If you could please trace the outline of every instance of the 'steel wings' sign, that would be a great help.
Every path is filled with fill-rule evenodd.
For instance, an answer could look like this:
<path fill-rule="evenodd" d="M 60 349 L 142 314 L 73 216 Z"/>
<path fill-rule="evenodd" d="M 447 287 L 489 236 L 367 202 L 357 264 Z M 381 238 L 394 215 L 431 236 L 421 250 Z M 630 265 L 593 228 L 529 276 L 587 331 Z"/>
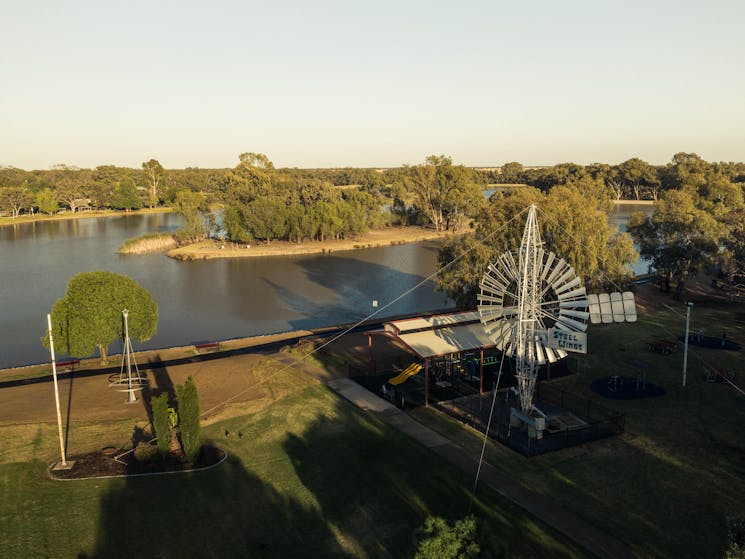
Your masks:
<path fill-rule="evenodd" d="M 587 354 L 587 337 L 586 333 L 580 332 L 574 332 L 566 331 L 551 327 L 548 331 L 547 347 L 562 349 L 567 351 Z"/>

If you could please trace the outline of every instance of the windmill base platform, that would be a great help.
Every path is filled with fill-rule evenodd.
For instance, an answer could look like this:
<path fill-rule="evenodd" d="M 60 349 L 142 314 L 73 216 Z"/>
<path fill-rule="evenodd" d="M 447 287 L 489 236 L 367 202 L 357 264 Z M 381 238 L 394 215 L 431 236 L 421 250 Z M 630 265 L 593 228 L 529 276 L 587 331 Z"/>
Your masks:
<path fill-rule="evenodd" d="M 500 390 L 497 396 L 489 437 L 526 456 L 534 456 L 589 442 L 622 433 L 624 429 L 624 416 L 599 404 L 546 385 L 540 387 L 535 402 L 545 417 L 528 417 L 520 410 L 515 408 L 516 402 L 510 396 L 510 389 Z M 492 393 L 483 396 L 473 395 L 437 403 L 436 407 L 447 414 L 480 431 L 485 433 L 492 401 Z"/>

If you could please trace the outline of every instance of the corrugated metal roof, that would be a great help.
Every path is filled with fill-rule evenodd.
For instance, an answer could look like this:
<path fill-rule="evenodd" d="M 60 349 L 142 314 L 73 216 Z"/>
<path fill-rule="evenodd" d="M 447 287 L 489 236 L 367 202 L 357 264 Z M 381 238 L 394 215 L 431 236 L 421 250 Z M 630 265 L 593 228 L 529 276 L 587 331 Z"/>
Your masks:
<path fill-rule="evenodd" d="M 421 359 L 438 356 L 478 349 L 484 347 L 495 347 L 494 343 L 485 332 L 483 324 L 479 322 L 474 324 L 465 324 L 442 327 L 435 329 L 400 334 L 398 338 L 416 353 Z M 478 313 L 470 313 L 477 317 Z"/>
<path fill-rule="evenodd" d="M 391 325 L 401 334 L 419 330 L 440 328 L 445 326 L 461 324 L 470 322 L 479 321 L 479 316 L 477 311 L 466 312 L 432 316 L 423 318 L 408 319 L 386 323 L 386 325 Z"/>

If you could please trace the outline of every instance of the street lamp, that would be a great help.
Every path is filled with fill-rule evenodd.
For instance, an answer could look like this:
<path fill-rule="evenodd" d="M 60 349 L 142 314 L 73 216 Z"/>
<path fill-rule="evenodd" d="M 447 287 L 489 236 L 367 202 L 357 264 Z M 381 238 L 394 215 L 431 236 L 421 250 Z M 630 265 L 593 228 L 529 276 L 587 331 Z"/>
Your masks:
<path fill-rule="evenodd" d="M 685 331 L 684 352 L 683 361 L 682 382 L 682 386 L 686 387 L 687 365 L 688 344 L 689 340 L 689 331 L 690 311 L 694 304 L 693 302 L 687 301 L 685 302 L 686 310 L 686 327 Z"/>

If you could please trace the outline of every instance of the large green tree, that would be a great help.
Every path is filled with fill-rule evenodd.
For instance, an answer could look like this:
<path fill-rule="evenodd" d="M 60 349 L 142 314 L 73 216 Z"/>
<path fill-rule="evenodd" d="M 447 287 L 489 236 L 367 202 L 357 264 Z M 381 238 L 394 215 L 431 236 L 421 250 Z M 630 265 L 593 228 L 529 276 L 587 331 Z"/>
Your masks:
<path fill-rule="evenodd" d="M 151 159 L 142 163 L 143 174 L 148 193 L 147 202 L 150 208 L 154 208 L 159 202 L 166 174 L 162 165 L 155 159 Z"/>
<path fill-rule="evenodd" d="M 81 272 L 69 281 L 65 295 L 54 304 L 52 311 L 52 320 L 55 349 L 74 357 L 88 357 L 98 348 L 103 362 L 107 361 L 108 347 L 114 340 L 123 337 L 123 323 L 122 310 L 129 309 L 128 322 L 130 338 L 141 342 L 148 340 L 157 332 L 158 309 L 149 292 L 129 277 L 106 271 Z M 44 343 L 48 346 L 48 338 L 43 338 Z"/>
<path fill-rule="evenodd" d="M 618 165 L 617 170 L 619 179 L 633 195 L 635 199 L 648 198 L 652 198 L 656 199 L 658 192 L 660 182 L 656 170 L 653 166 L 639 158 L 632 158 Z"/>
<path fill-rule="evenodd" d="M 31 208 L 33 204 L 34 198 L 32 194 L 25 183 L 17 186 L 12 186 L 0 187 L 0 207 L 11 212 L 12 218 L 17 218 L 22 210 Z"/>
<path fill-rule="evenodd" d="M 177 386 L 177 395 L 180 441 L 187 461 L 194 463 L 197 459 L 201 450 L 200 421 L 200 403 L 196 385 L 192 376 L 189 376 L 183 386 Z"/>
<path fill-rule="evenodd" d="M 142 207 L 142 200 L 138 192 L 134 182 L 130 177 L 125 177 L 113 187 L 111 198 L 111 206 L 116 209 L 128 209 L 126 210 L 139 209 Z"/>
<path fill-rule="evenodd" d="M 427 217 L 437 231 L 451 228 L 455 230 L 462 226 L 464 218 L 477 211 L 483 199 L 480 189 L 474 180 L 472 171 L 462 165 L 453 165 L 452 159 L 443 155 L 429 155 L 423 164 L 405 168 L 406 174 L 404 181 L 407 190 L 413 198 L 415 203 Z"/>
<path fill-rule="evenodd" d="M 523 233 L 527 206 L 535 203 L 539 209 L 538 219 L 546 249 L 565 259 L 575 270 L 589 288 L 610 288 L 627 285 L 633 274 L 630 264 L 637 258 L 630 235 L 616 232 L 608 222 L 608 191 L 599 184 L 585 178 L 578 180 L 587 188 L 582 190 L 572 184 L 554 187 L 546 195 L 533 187 L 495 194 L 475 220 L 477 225 L 475 234 L 452 238 L 444 243 L 439 255 L 440 265 L 444 267 L 438 277 L 438 288 L 443 291 L 462 308 L 475 307 L 479 281 L 487 265 L 503 252 L 517 250 Z"/>
<path fill-rule="evenodd" d="M 53 191 L 49 188 L 45 188 L 36 193 L 35 198 L 35 203 L 41 213 L 42 212 L 51 215 L 58 210 L 59 205 L 57 197 Z"/>
<path fill-rule="evenodd" d="M 176 193 L 173 205 L 174 210 L 185 218 L 185 226 L 176 234 L 181 240 L 193 241 L 201 239 L 207 236 L 208 232 L 208 223 L 211 213 L 205 196 L 201 193 L 188 190 L 183 190 Z"/>
<path fill-rule="evenodd" d="M 670 291 L 672 283 L 676 282 L 676 292 L 680 295 L 688 278 L 697 274 L 706 265 L 712 263 L 719 251 L 719 243 L 726 230 L 725 226 L 704 209 L 701 208 L 701 200 L 695 194 L 685 190 L 672 190 L 664 193 L 655 205 L 655 209 L 652 215 L 648 217 L 642 214 L 633 214 L 629 226 L 629 231 L 637 243 L 642 257 L 651 261 L 654 268 L 664 279 L 666 291 Z"/>

